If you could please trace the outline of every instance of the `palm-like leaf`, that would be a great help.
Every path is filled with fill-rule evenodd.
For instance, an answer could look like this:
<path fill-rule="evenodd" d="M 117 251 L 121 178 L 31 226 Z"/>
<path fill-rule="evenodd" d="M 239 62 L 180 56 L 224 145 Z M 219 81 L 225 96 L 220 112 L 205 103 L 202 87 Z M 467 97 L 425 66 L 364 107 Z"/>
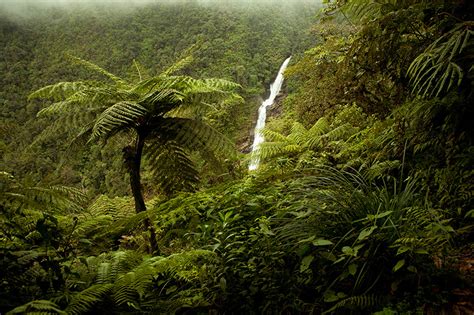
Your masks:
<path fill-rule="evenodd" d="M 412 89 L 414 93 L 423 97 L 436 97 L 446 93 L 456 86 L 460 86 L 462 82 L 466 72 L 471 71 L 465 68 L 471 66 L 473 46 L 472 38 L 474 31 L 471 30 L 472 26 L 470 22 L 465 22 L 458 25 L 450 31 L 441 36 L 426 48 L 424 52 L 413 61 L 408 70 L 408 74 L 411 78 Z M 466 63 L 466 67 L 461 65 Z"/>
<path fill-rule="evenodd" d="M 105 76 L 115 82 L 115 84 L 123 86 L 127 86 L 128 84 L 126 81 L 119 77 L 111 73 L 99 66 L 93 63 L 77 57 L 71 55 L 67 56 L 75 63 L 76 63 L 83 66 L 89 70 Z"/>
<path fill-rule="evenodd" d="M 0 172 L 0 206 L 11 209 L 25 209 L 25 208 L 42 210 L 43 211 L 60 209 L 74 211 L 81 209 L 81 204 L 85 201 L 85 196 L 82 191 L 71 187 L 61 186 L 42 187 L 38 186 L 27 186 L 17 182 L 13 176 L 5 172 Z"/>
<path fill-rule="evenodd" d="M 149 110 L 137 103 L 124 101 L 115 104 L 108 108 L 99 115 L 92 130 L 91 141 L 102 136 L 107 136 L 119 130 L 123 130 L 136 127 L 140 125 L 140 119 L 144 119 Z"/>
<path fill-rule="evenodd" d="M 174 191 L 192 191 L 199 180 L 198 171 L 193 161 L 188 157 L 188 153 L 182 147 L 173 141 L 168 141 L 164 144 L 155 142 L 147 148 L 147 152 L 146 156 L 152 169 L 153 177 L 159 182 L 161 187 L 166 194 L 169 195 Z"/>

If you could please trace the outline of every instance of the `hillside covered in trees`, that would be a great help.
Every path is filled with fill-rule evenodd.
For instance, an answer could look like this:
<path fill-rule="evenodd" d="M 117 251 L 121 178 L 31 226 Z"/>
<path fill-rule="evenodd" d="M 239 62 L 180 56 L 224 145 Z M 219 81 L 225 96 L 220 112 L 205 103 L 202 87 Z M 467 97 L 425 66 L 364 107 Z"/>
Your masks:
<path fill-rule="evenodd" d="M 119 2 L 10 2 L 0 5 L 0 76 L 1 129 L 0 208 L 0 313 L 14 314 L 473 314 L 473 259 L 473 115 L 474 39 L 473 3 L 464 0 L 422 1 L 406 0 L 250 1 L 162 1 Z M 249 153 L 258 108 L 284 59 L 292 55 L 283 90 L 272 109 L 263 133 L 265 141 L 255 152 Z M 248 171 L 249 161 L 259 155 L 259 168 Z"/>

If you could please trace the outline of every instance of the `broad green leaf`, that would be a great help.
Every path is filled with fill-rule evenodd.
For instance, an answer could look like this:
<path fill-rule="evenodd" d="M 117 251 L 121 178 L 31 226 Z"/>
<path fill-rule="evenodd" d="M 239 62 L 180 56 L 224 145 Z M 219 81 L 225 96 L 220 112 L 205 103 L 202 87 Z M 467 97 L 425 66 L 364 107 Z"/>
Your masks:
<path fill-rule="evenodd" d="M 407 267 L 407 270 L 414 273 L 417 273 L 417 268 L 411 265 Z"/>
<path fill-rule="evenodd" d="M 321 239 L 317 239 L 312 242 L 312 244 L 315 246 L 324 246 L 333 245 L 333 242 L 329 241 L 330 240 Z"/>
<path fill-rule="evenodd" d="M 314 259 L 315 258 L 311 255 L 307 255 L 309 256 L 305 256 L 302 260 L 300 268 L 300 272 L 302 272 L 306 271 L 309 267 L 311 263 Z"/>
<path fill-rule="evenodd" d="M 344 246 L 342 249 L 342 252 L 347 255 L 351 256 L 355 256 L 355 252 L 353 248 L 348 246 Z"/>
<path fill-rule="evenodd" d="M 324 293 L 324 301 L 327 302 L 334 302 L 339 300 L 340 299 L 337 294 L 334 291 L 330 290 L 329 290 Z"/>
<path fill-rule="evenodd" d="M 370 220 L 379 219 L 387 216 L 391 214 L 394 211 L 387 211 L 374 215 L 370 215 L 372 214 L 367 215 L 367 218 Z"/>
<path fill-rule="evenodd" d="M 348 270 L 350 274 L 354 276 L 356 274 L 358 266 L 356 265 L 358 264 L 352 264 L 348 266 Z"/>
<path fill-rule="evenodd" d="M 413 251 L 415 252 L 413 253 L 420 254 L 429 254 L 429 252 L 427 250 L 423 249 L 418 249 Z"/>
<path fill-rule="evenodd" d="M 378 226 L 373 226 L 369 228 L 367 228 L 361 231 L 358 237 L 358 240 L 361 241 L 365 239 L 370 236 L 377 227 Z"/>
<path fill-rule="evenodd" d="M 395 255 L 399 255 L 410 250 L 410 248 L 405 246 L 401 246 L 397 251 L 397 254 Z"/>
<path fill-rule="evenodd" d="M 399 260 L 393 268 L 393 270 L 392 268 L 393 272 L 395 272 L 400 269 L 400 268 L 404 266 L 405 262 L 405 260 L 403 259 L 401 260 Z"/>

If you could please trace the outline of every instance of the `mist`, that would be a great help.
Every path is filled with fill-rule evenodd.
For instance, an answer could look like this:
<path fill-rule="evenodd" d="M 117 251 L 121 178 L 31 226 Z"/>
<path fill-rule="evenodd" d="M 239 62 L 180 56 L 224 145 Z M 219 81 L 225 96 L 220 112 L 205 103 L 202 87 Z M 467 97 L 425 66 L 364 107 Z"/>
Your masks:
<path fill-rule="evenodd" d="M 10 18 L 17 17 L 26 17 L 35 16 L 38 10 L 53 8 L 67 10 L 73 9 L 104 8 L 103 7 L 122 10 L 127 9 L 132 9 L 154 4 L 184 4 L 186 3 L 204 5 L 213 5 L 240 4 L 248 6 L 259 4 L 269 4 L 282 5 L 308 3 L 315 4 L 320 4 L 323 0 L 0 0 L 0 13 Z"/>

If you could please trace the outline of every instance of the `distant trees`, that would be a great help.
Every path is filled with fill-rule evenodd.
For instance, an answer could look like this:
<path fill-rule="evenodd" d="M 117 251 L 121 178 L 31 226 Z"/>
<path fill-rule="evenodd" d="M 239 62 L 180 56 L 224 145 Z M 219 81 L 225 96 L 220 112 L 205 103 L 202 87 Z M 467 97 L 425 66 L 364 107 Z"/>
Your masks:
<path fill-rule="evenodd" d="M 30 91 L 55 82 L 97 79 L 82 69 L 69 67 L 64 57 L 67 53 L 91 60 L 113 73 L 123 77 L 135 72 L 129 62 L 133 59 L 139 60 L 143 66 L 157 74 L 178 59 L 184 49 L 197 43 L 199 48 L 193 55 L 195 61 L 184 70 L 183 74 L 198 78 L 215 77 L 228 79 L 242 85 L 242 94 L 248 101 L 233 112 L 224 109 L 219 117 L 226 116 L 228 124 L 211 123 L 221 132 L 233 140 L 244 142 L 250 128 L 250 119 L 258 106 L 257 95 L 263 94 L 285 56 L 294 48 L 290 41 L 298 42 L 301 47 L 309 47 L 312 36 L 307 32 L 318 5 L 306 2 L 300 6 L 285 2 L 277 6 L 267 2 L 217 2 L 207 6 L 199 2 L 180 1 L 167 4 L 159 2 L 123 11 L 119 6 L 79 6 L 73 10 L 52 9 L 42 5 L 29 19 L 15 20 L 0 11 L 0 55 L 5 57 L 0 60 L 0 85 L 1 125 L 8 126 L 8 132 L 0 132 L 5 146 L 2 158 L 5 170 L 15 173 L 20 179 L 28 175 L 34 181 L 46 184 L 61 182 L 65 184 L 86 187 L 92 193 L 104 193 L 123 196 L 127 193 L 122 174 L 115 166 L 121 162 L 116 154 L 118 143 L 112 142 L 104 147 L 92 146 L 89 154 L 77 152 L 68 155 L 67 166 L 71 168 L 71 176 L 67 176 L 56 166 L 65 162 L 64 148 L 67 143 L 67 137 L 58 138 L 57 134 L 42 134 L 41 139 L 35 137 L 51 123 L 48 118 L 34 119 L 39 107 L 39 102 L 26 103 L 26 98 Z M 36 138 L 36 145 L 31 145 L 32 137 Z"/>

